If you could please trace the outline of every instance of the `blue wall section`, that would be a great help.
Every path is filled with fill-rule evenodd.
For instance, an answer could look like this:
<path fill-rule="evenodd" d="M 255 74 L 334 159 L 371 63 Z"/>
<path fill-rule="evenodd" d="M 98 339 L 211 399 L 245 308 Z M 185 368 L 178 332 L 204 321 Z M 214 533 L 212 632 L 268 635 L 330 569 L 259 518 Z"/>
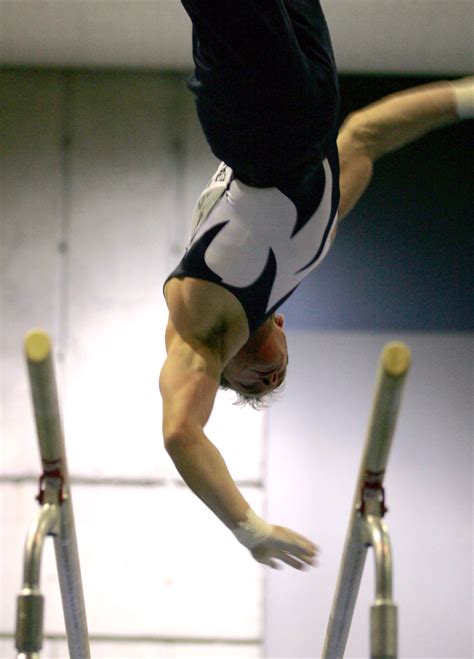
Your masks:
<path fill-rule="evenodd" d="M 434 132 L 396 153 L 387 156 L 377 163 L 370 187 L 358 205 L 341 224 L 334 246 L 319 269 L 307 278 L 282 309 L 290 329 L 393 329 L 435 331 L 466 331 L 474 328 L 472 261 L 474 142 L 474 121 L 469 121 Z M 342 116 L 394 91 L 431 81 L 417 78 L 342 77 L 341 82 Z"/>

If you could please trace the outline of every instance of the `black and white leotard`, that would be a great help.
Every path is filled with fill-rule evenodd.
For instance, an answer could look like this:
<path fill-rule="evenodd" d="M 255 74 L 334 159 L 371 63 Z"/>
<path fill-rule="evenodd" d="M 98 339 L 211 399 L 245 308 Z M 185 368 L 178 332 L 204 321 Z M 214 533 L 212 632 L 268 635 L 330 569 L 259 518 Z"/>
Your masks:
<path fill-rule="evenodd" d="M 181 261 L 169 277 L 194 277 L 221 285 L 235 295 L 244 307 L 251 331 L 255 330 L 295 289 L 304 278 L 317 267 L 328 251 L 335 226 L 339 199 L 339 168 L 336 142 L 339 96 L 336 67 L 328 28 L 318 0 L 220 0 L 216 3 L 205 0 L 181 0 L 193 23 L 193 54 L 196 69 L 188 84 L 195 96 L 198 116 L 211 150 L 223 162 L 197 203 L 194 231 Z"/>
<path fill-rule="evenodd" d="M 169 277 L 192 277 L 209 281 L 224 287 L 240 301 L 246 313 L 251 332 L 258 328 L 288 297 L 305 277 L 317 267 L 328 252 L 337 221 L 338 191 L 338 162 L 326 157 L 321 164 L 306 172 L 305 184 L 266 188 L 251 187 L 237 179 L 231 169 L 222 163 L 208 186 L 199 198 L 194 217 L 194 230 L 181 261 Z"/>

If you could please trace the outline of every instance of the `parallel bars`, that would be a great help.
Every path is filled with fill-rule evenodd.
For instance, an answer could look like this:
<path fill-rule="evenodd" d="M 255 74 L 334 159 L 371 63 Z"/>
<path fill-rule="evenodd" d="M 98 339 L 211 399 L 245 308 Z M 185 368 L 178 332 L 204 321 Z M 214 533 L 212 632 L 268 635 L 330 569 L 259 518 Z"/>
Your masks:
<path fill-rule="evenodd" d="M 40 512 L 30 528 L 25 546 L 23 588 L 18 597 L 17 614 L 16 646 L 22 659 L 37 659 L 42 645 L 43 599 L 39 587 L 41 553 L 45 536 L 53 535 L 70 656 L 74 659 L 89 659 L 90 655 L 86 617 L 63 434 L 49 336 L 41 330 L 34 330 L 25 337 L 25 349 L 43 469 L 38 498 L 41 504 Z M 403 343 L 395 342 L 386 345 L 381 354 L 371 415 L 335 594 L 323 651 L 323 659 L 339 659 L 343 657 L 362 576 L 368 545 L 374 548 L 376 575 L 376 598 L 371 610 L 371 659 L 391 659 L 397 657 L 397 609 L 392 600 L 392 562 L 390 542 L 383 516 L 386 511 L 384 498 L 383 481 L 396 422 L 404 381 L 410 365 L 410 351 Z"/>
<path fill-rule="evenodd" d="M 30 527 L 24 549 L 24 563 L 23 586 L 17 600 L 16 646 L 20 659 L 38 659 L 42 645 L 43 629 L 43 596 L 40 591 L 40 566 L 42 549 L 46 535 L 53 535 L 57 567 L 70 657 L 74 659 L 89 659 L 90 655 L 85 607 L 76 537 L 64 440 L 58 400 L 50 337 L 43 330 L 33 330 L 26 335 L 24 344 L 43 471 L 40 481 L 40 490 L 37 498 L 41 506 L 37 517 Z"/>
<path fill-rule="evenodd" d="M 339 574 L 323 650 L 323 659 L 342 659 L 345 649 L 364 567 L 368 546 L 372 546 L 374 550 L 376 585 L 376 599 L 371 608 L 370 625 L 370 650 L 372 659 L 395 659 L 397 655 L 397 608 L 392 599 L 392 559 L 390 542 L 386 525 L 382 519 L 386 510 L 384 496 L 383 481 L 398 413 L 404 381 L 410 366 L 411 356 L 409 348 L 399 341 L 385 345 L 380 357 L 370 420 L 340 567 Z"/>

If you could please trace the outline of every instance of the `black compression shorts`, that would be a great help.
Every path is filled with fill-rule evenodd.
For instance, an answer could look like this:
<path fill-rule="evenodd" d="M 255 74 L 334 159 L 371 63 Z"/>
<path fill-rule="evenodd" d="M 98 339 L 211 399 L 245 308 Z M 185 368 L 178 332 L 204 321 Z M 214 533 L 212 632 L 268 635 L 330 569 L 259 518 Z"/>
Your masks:
<path fill-rule="evenodd" d="M 315 159 L 322 162 L 328 142 L 334 143 L 337 129 L 339 95 L 335 63 L 328 28 L 318 0 L 181 0 L 193 23 L 193 52 L 195 72 L 188 84 L 195 95 L 198 117 L 209 145 L 215 156 L 230 166 L 241 180 L 252 185 L 267 187 L 275 185 L 288 173 Z"/>

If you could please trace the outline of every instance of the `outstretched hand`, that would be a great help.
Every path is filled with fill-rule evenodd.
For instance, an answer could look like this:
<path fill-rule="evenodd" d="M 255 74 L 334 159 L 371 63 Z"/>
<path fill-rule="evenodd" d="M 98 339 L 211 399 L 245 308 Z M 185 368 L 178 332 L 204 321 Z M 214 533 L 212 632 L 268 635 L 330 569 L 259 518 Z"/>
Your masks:
<path fill-rule="evenodd" d="M 308 539 L 287 528 L 279 526 L 272 526 L 270 535 L 262 542 L 250 550 L 255 560 L 272 568 L 277 569 L 282 567 L 279 561 L 299 570 L 305 569 L 306 566 L 317 566 L 318 548 Z"/>
<path fill-rule="evenodd" d="M 270 524 L 256 514 L 250 507 L 246 513 L 245 520 L 239 522 L 238 526 L 232 531 L 241 544 L 248 548 L 255 560 L 276 569 L 282 566 L 279 561 L 301 571 L 307 566 L 315 566 L 318 550 L 317 546 L 307 538 L 287 528 Z"/>

